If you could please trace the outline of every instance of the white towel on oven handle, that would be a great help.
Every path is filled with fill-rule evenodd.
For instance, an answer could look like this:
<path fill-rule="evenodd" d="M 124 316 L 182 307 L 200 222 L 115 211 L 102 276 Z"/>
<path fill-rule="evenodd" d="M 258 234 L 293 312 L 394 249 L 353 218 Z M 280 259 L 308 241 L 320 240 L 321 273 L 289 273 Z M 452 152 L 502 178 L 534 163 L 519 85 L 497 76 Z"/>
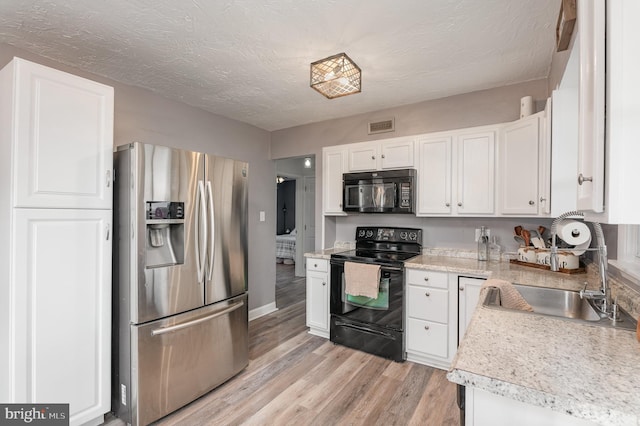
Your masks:
<path fill-rule="evenodd" d="M 380 265 L 360 263 L 350 262 L 344 262 L 345 286 L 345 293 L 354 296 L 364 296 L 374 299 L 378 297 L 379 292 L 380 274 L 381 274 Z"/>

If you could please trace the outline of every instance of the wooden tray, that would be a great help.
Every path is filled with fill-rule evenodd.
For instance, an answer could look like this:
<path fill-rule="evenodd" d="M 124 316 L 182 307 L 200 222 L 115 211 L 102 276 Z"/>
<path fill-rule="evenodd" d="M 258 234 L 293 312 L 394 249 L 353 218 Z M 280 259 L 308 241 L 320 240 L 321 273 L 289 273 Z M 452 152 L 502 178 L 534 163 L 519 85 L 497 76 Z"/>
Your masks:
<path fill-rule="evenodd" d="M 516 264 L 518 265 L 530 267 L 538 269 L 550 271 L 550 265 L 545 265 L 529 262 L 520 261 L 516 259 L 510 259 L 510 263 Z M 583 265 L 576 269 L 571 269 L 559 268 L 558 272 L 567 274 L 571 274 L 586 273 L 586 269 Z"/>

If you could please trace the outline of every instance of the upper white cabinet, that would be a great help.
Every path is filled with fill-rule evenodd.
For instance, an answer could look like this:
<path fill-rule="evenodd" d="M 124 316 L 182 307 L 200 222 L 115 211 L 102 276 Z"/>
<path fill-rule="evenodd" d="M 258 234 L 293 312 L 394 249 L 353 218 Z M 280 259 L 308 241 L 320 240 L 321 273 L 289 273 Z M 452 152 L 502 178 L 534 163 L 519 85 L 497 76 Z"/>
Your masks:
<path fill-rule="evenodd" d="M 450 214 L 452 210 L 451 202 L 452 186 L 452 155 L 453 137 L 449 134 L 443 134 L 439 136 L 429 136 L 417 139 L 418 149 L 418 157 L 417 214 Z"/>
<path fill-rule="evenodd" d="M 537 215 L 539 206 L 539 175 L 541 162 L 539 157 L 540 153 L 539 141 L 540 135 L 540 123 L 544 113 L 539 113 L 506 125 L 502 128 L 499 140 L 499 177 L 498 181 L 499 197 L 499 213 L 506 215 Z"/>
<path fill-rule="evenodd" d="M 578 194 L 577 205 L 579 209 L 600 213 L 604 211 L 605 123 L 605 2 L 582 2 L 577 9 L 578 34 L 580 59 L 579 66 L 579 99 L 578 158 Z"/>
<path fill-rule="evenodd" d="M 414 167 L 414 144 L 413 139 L 401 138 L 396 138 L 383 141 L 358 143 L 348 145 L 349 155 L 349 171 L 354 172 L 388 169 L 409 168 Z"/>
<path fill-rule="evenodd" d="M 495 136 L 496 130 L 483 128 L 457 132 L 448 132 L 426 135 L 417 139 L 419 157 L 418 162 L 418 184 L 417 189 L 418 205 L 417 214 L 422 216 L 447 214 L 458 215 L 490 215 L 494 213 Z"/>
<path fill-rule="evenodd" d="M 11 183 L 12 203 L 14 207 L 79 208 L 112 208 L 113 110 L 114 88 L 34 63 L 16 58 L 3 71 L 2 79 L 3 97 L 3 113 L 0 119 L 4 140 L 11 140 L 11 145 L 5 147 L 3 154 L 12 156 L 14 168 Z"/>
<path fill-rule="evenodd" d="M 637 141 L 640 130 L 640 101 L 637 71 L 640 66 L 640 58 L 637 53 L 640 49 L 640 28 L 637 24 L 640 13 L 640 2 L 624 1 L 620 2 L 584 2 L 578 9 L 578 34 L 572 55 L 578 56 L 578 159 L 577 172 L 573 180 L 577 194 L 577 208 L 585 213 L 585 217 L 589 220 L 615 224 L 640 224 L 640 198 L 634 196 L 640 176 L 637 160 L 640 156 L 640 145 Z M 565 75 L 570 71 L 568 65 Z"/>
<path fill-rule="evenodd" d="M 343 175 L 346 171 L 346 164 L 348 152 L 346 147 L 338 146 L 323 149 L 323 162 L 322 169 L 323 173 L 322 177 L 323 181 L 323 211 L 325 215 L 343 215 L 347 214 L 343 210 Z"/>

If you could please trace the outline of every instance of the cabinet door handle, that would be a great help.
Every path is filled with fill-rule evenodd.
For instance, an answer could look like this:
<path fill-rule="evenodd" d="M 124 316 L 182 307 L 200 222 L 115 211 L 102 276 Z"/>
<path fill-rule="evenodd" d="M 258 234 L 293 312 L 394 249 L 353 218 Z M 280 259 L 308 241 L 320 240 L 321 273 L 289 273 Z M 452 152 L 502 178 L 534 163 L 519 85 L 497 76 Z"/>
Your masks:
<path fill-rule="evenodd" d="M 373 160 L 375 160 L 375 156 L 372 155 L 371 158 Z"/>
<path fill-rule="evenodd" d="M 540 197 L 540 202 L 545 202 L 546 200 L 546 198 L 542 197 Z"/>
<path fill-rule="evenodd" d="M 445 205 L 446 207 L 450 207 L 450 203 L 447 202 Z"/>
<path fill-rule="evenodd" d="M 430 328 L 428 325 L 425 325 L 424 328 L 427 332 Z"/>
<path fill-rule="evenodd" d="M 464 291 L 464 287 L 462 286 L 460 286 L 459 289 L 460 291 Z"/>
<path fill-rule="evenodd" d="M 111 185 L 111 171 L 109 170 L 106 171 L 106 177 L 105 175 L 106 181 L 106 186 L 108 189 Z"/>
<path fill-rule="evenodd" d="M 384 160 L 385 156 L 384 153 L 383 155 L 382 153 L 381 158 L 383 158 Z"/>
<path fill-rule="evenodd" d="M 535 203 L 535 201 L 531 200 L 529 201 L 529 205 L 534 205 Z"/>
<path fill-rule="evenodd" d="M 322 285 L 325 286 L 326 286 L 326 282 L 322 282 Z"/>
<path fill-rule="evenodd" d="M 458 205 L 460 207 L 462 207 L 462 202 L 458 202 L 457 206 Z"/>
<path fill-rule="evenodd" d="M 106 240 L 109 241 L 110 237 L 110 226 L 108 223 L 106 226 Z"/>
<path fill-rule="evenodd" d="M 591 182 L 593 181 L 593 177 L 585 177 L 581 172 L 578 177 L 578 184 L 581 185 L 585 182 Z"/>
<path fill-rule="evenodd" d="M 319 266 L 316 264 L 314 264 L 314 268 L 317 268 Z"/>
<path fill-rule="evenodd" d="M 429 292 L 425 292 L 425 296 L 428 297 L 430 297 L 430 293 Z"/>

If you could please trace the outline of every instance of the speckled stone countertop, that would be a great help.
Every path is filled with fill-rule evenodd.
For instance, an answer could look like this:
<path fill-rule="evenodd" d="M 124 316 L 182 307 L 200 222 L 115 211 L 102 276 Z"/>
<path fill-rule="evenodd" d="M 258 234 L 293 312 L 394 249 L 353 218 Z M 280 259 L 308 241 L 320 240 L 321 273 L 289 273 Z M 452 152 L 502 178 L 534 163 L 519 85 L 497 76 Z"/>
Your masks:
<path fill-rule="evenodd" d="M 318 250 L 313 252 L 308 252 L 303 255 L 306 257 L 326 259 L 329 260 L 331 255 L 331 254 L 343 252 L 349 250 L 349 248 L 340 247 L 338 248 L 334 248 Z"/>
<path fill-rule="evenodd" d="M 549 408 L 604 425 L 640 425 L 640 344 L 632 331 L 594 326 L 545 316 L 486 308 L 479 304 L 476 309 L 447 376 L 450 381 L 480 389 L 516 400 Z M 480 262 L 476 260 L 443 256 L 423 255 L 411 259 L 406 263 L 406 267 L 434 270 L 504 279 L 518 283 L 568 289 L 581 289 L 588 280 L 590 288 L 597 287 L 597 280 L 591 275 L 554 273 L 498 261 Z"/>

